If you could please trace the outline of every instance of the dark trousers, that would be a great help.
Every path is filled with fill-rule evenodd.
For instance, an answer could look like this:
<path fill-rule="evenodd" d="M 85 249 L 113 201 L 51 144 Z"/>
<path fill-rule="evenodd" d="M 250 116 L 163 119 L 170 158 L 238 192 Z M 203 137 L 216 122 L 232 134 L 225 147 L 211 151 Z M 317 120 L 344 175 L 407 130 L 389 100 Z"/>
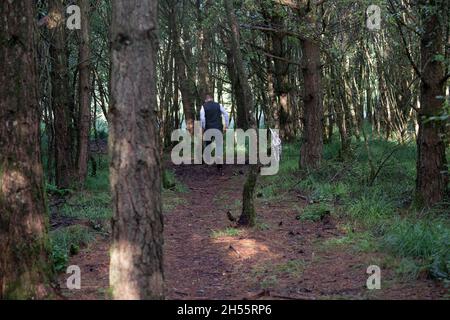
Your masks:
<path fill-rule="evenodd" d="M 220 144 L 216 143 L 215 156 L 217 155 L 217 154 L 218 149 L 221 155 L 222 153 L 222 160 L 223 158 L 223 143 Z M 213 136 L 212 139 L 209 141 L 205 141 L 204 144 L 204 149 L 208 146 L 213 142 L 215 141 L 215 138 Z M 222 171 L 223 167 L 223 164 L 217 164 L 217 169 L 220 171 Z"/>

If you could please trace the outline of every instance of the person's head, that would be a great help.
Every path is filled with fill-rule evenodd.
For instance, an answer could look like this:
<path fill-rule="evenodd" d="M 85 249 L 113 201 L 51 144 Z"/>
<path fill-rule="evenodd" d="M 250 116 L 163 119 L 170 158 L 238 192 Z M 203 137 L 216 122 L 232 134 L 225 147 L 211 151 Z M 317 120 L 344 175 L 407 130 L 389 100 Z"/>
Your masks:
<path fill-rule="evenodd" d="M 213 97 L 209 94 L 207 94 L 205 98 L 205 102 L 209 102 L 213 101 Z"/>

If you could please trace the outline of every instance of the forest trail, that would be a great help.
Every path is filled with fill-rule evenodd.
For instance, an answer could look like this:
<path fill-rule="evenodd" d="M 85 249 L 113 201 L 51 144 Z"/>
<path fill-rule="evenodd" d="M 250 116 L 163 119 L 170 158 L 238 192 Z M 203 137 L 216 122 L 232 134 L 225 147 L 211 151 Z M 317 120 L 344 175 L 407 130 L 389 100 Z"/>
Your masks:
<path fill-rule="evenodd" d="M 356 253 L 349 248 L 338 246 L 327 246 L 328 240 L 340 238 L 343 234 L 339 227 L 339 223 L 329 216 L 317 222 L 298 220 L 298 211 L 292 209 L 294 205 L 303 206 L 308 204 L 295 194 L 289 194 L 280 202 L 272 203 L 261 198 L 257 200 L 258 225 L 252 229 L 239 229 L 227 218 L 227 211 L 231 212 L 234 217 L 238 217 L 243 183 L 245 179 L 245 166 L 225 166 L 224 176 L 220 176 L 214 166 L 172 166 L 178 180 L 187 187 L 187 191 L 181 194 L 175 205 L 165 212 L 165 239 L 164 252 L 167 299 L 413 299 L 431 299 L 442 298 L 446 291 L 441 285 L 424 277 L 410 282 L 396 279 L 395 272 L 382 264 L 382 290 L 367 290 L 366 285 L 367 275 L 366 270 L 369 265 L 384 261 L 382 253 Z M 61 273 L 59 280 L 64 297 L 70 299 L 108 299 L 109 241 L 108 237 L 99 239 L 71 258 L 69 264 L 80 266 L 82 274 L 82 289 L 69 291 L 65 287 L 67 275 Z"/>

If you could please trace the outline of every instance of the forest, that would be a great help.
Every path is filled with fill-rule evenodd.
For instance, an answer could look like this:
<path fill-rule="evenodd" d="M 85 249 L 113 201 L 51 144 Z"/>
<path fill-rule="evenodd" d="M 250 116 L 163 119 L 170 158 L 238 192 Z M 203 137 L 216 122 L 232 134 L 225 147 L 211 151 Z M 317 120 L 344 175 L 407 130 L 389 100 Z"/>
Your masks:
<path fill-rule="evenodd" d="M 0 300 L 260 300 L 447 300 L 450 295 L 450 6 L 447 0 L 12 0 L 0 2 Z M 207 151 L 215 161 L 207 162 Z"/>

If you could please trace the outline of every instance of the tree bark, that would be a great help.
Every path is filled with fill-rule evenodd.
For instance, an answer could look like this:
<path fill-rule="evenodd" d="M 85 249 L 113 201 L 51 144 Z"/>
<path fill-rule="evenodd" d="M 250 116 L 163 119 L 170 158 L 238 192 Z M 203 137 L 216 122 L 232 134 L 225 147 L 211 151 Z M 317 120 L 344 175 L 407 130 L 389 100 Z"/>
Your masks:
<path fill-rule="evenodd" d="M 79 99 L 80 105 L 79 109 L 78 148 L 77 153 L 78 157 L 77 161 L 78 167 L 78 182 L 79 186 L 83 186 L 87 177 L 88 167 L 89 141 L 90 124 L 91 84 L 91 69 L 90 30 L 90 0 L 84 0 L 80 1 L 81 15 L 81 41 L 79 51 Z"/>
<path fill-rule="evenodd" d="M 177 14 L 177 6 L 176 2 L 172 1 L 170 10 L 169 21 L 170 26 L 173 37 L 176 76 L 178 76 L 178 82 L 182 97 L 182 101 L 187 130 L 193 135 L 195 118 L 194 111 L 194 97 L 191 85 L 191 81 L 188 77 L 187 72 L 187 67 L 183 53 L 183 49 L 180 42 L 181 36 L 178 31 Z M 178 91 L 178 88 L 174 89 Z"/>
<path fill-rule="evenodd" d="M 161 176 L 158 132 L 156 126 L 156 54 L 158 46 L 157 37 L 157 0 L 113 0 L 112 5 L 112 65 L 110 122 L 111 126 L 110 139 L 111 170 L 110 177 L 113 199 L 114 213 L 112 223 L 112 240 L 110 270 L 110 283 L 114 299 L 164 299 L 163 252 L 163 220 L 161 206 Z"/>
<path fill-rule="evenodd" d="M 416 197 L 415 202 L 418 207 L 426 207 L 437 203 L 443 200 L 447 186 L 447 173 L 445 153 L 445 145 L 442 138 L 443 128 L 441 121 L 430 121 L 430 117 L 439 116 L 443 107 L 444 85 L 443 81 L 444 77 L 444 68 L 443 63 L 436 59 L 436 55 L 443 54 L 443 41 L 442 26 L 439 15 L 440 9 L 439 1 L 432 0 L 428 1 L 421 1 L 423 15 L 422 17 L 423 29 L 421 37 L 421 75 L 422 81 L 421 85 L 420 104 L 421 105 L 418 116 L 419 131 L 417 141 L 417 166 L 416 189 Z M 441 1 L 442 5 L 444 5 L 444 1 Z M 428 7 L 425 11 L 425 6 Z"/>
<path fill-rule="evenodd" d="M 36 65 L 36 54 L 34 38 L 35 22 L 35 7 L 26 1 L 1 1 L 0 6 L 0 16 L 2 23 L 0 30 L 0 174 L 0 299 L 35 299 L 44 298 L 48 293 L 48 286 L 51 276 L 51 266 L 48 260 L 47 213 L 40 148 L 40 114 L 37 91 L 38 85 Z"/>
<path fill-rule="evenodd" d="M 239 106 L 244 113 L 243 119 L 244 121 L 242 129 L 246 130 L 250 128 L 256 128 L 256 125 L 253 114 L 251 111 L 253 107 L 253 98 L 250 87 L 248 83 L 248 77 L 247 72 L 244 66 L 242 54 L 240 50 L 240 31 L 234 11 L 232 0 L 225 0 L 225 8 L 229 24 L 231 28 L 231 52 L 235 66 L 236 87 L 239 91 L 235 93 L 242 95 L 243 106 Z M 259 169 L 259 165 L 251 165 L 247 174 L 247 178 L 244 187 L 242 212 L 239 221 L 240 225 L 252 227 L 256 224 L 256 213 L 254 205 L 254 195 Z"/>
<path fill-rule="evenodd" d="M 212 3 L 211 0 L 205 0 L 203 10 L 201 9 L 200 0 L 197 0 L 198 11 L 200 24 L 199 33 L 199 43 L 200 55 L 198 71 L 199 77 L 199 93 L 201 101 L 200 100 L 201 105 L 205 99 L 207 94 L 213 96 L 213 87 L 211 79 L 209 75 L 209 68 L 208 68 L 210 56 L 210 49 L 211 35 L 210 26 L 208 26 L 207 18 L 209 9 Z"/>
<path fill-rule="evenodd" d="M 49 0 L 49 21 L 48 26 L 50 34 L 50 53 L 52 64 L 51 72 L 52 86 L 52 101 L 54 117 L 55 141 L 55 179 L 57 187 L 61 189 L 66 189 L 71 186 L 73 174 L 73 163 L 71 155 L 73 146 L 72 142 L 70 126 L 71 112 L 70 114 L 69 86 L 68 67 L 66 51 L 67 40 L 66 37 L 66 26 L 64 16 L 65 12 L 63 2 L 63 0 Z"/>
<path fill-rule="evenodd" d="M 304 62 L 303 72 L 304 94 L 304 127 L 303 142 L 301 147 L 300 164 L 300 168 L 313 169 L 318 168 L 321 164 L 323 148 L 323 103 L 322 98 L 321 75 L 320 50 L 319 44 L 305 38 L 302 43 Z"/>

